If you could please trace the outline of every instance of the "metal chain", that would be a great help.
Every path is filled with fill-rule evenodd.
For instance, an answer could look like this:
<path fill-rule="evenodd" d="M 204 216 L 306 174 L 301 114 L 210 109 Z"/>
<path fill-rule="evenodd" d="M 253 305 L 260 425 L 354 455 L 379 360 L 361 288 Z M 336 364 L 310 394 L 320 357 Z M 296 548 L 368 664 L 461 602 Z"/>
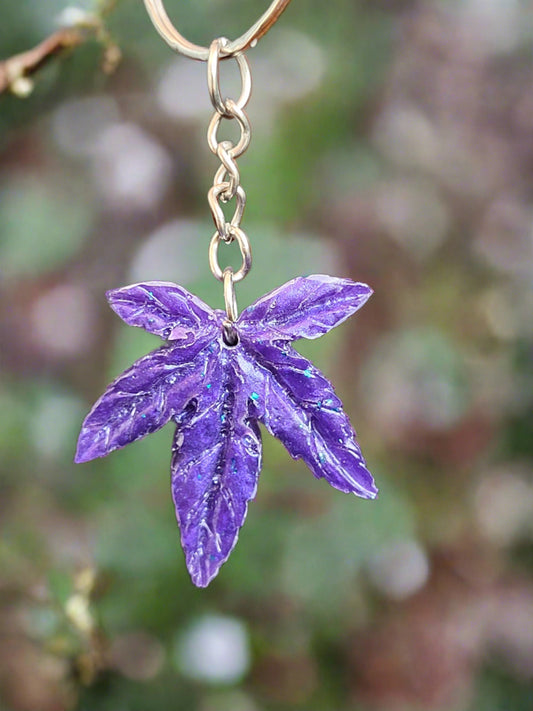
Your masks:
<path fill-rule="evenodd" d="M 251 139 L 251 128 L 249 120 L 244 110 L 250 98 L 252 86 L 250 67 L 244 53 L 234 56 L 240 72 L 242 88 L 238 101 L 223 98 L 220 87 L 220 63 L 223 58 L 224 50 L 230 42 L 225 38 L 218 38 L 211 44 L 208 60 L 208 85 L 209 93 L 215 112 L 209 126 L 207 136 L 209 148 L 219 159 L 221 164 L 215 175 L 213 187 L 209 190 L 208 199 L 216 229 L 209 248 L 209 262 L 213 275 L 224 284 L 224 297 L 228 321 L 231 325 L 237 318 L 238 314 L 235 292 L 235 283 L 244 279 L 250 270 L 252 262 L 251 246 L 247 236 L 240 227 L 246 204 L 246 194 L 240 183 L 240 174 L 236 160 L 248 149 Z M 242 265 L 235 273 L 231 267 L 221 268 L 218 259 L 219 246 L 221 242 L 229 244 L 237 240 L 242 258 Z M 218 141 L 218 133 L 222 120 L 236 121 L 240 129 L 240 137 L 237 143 L 227 140 Z M 235 199 L 236 204 L 234 214 L 228 223 L 220 203 L 225 204 Z"/>

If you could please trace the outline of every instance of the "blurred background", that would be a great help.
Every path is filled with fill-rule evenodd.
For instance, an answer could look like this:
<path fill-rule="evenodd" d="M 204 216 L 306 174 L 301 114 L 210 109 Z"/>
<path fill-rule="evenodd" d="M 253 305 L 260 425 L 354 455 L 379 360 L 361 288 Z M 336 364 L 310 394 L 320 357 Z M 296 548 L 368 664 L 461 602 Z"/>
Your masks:
<path fill-rule="evenodd" d="M 50 60 L 29 79 L 0 65 L 5 90 L 0 97 L 0 711 L 530 711 L 533 707 L 533 24 L 532 0 L 294 0 L 274 30 L 249 52 L 255 84 L 249 112 L 255 134 L 251 148 L 239 162 L 249 201 L 243 225 L 254 246 L 254 274 L 237 289 L 240 306 L 298 274 L 324 272 L 368 282 L 376 294 L 359 314 L 326 338 L 298 345 L 333 381 L 352 419 L 381 495 L 372 503 L 328 489 L 267 434 L 259 491 L 232 557 L 207 591 L 194 589 L 186 572 L 169 489 L 171 427 L 92 464 L 75 466 L 72 461 L 80 421 L 108 382 L 159 341 L 121 323 L 106 305 L 104 290 L 140 280 L 175 280 L 215 307 L 222 307 L 222 290 L 208 270 L 207 246 L 213 230 L 205 197 L 218 164 L 205 143 L 210 109 L 204 65 L 173 55 L 152 28 L 141 1 L 2 0 L 0 59 L 34 48 L 62 26 L 73 28 L 72 50 Z M 239 35 L 267 6 L 266 0 L 167 0 L 167 10 L 187 37 L 205 45 L 216 35 Z M 228 65 L 224 93 L 237 92 L 236 70 Z"/>

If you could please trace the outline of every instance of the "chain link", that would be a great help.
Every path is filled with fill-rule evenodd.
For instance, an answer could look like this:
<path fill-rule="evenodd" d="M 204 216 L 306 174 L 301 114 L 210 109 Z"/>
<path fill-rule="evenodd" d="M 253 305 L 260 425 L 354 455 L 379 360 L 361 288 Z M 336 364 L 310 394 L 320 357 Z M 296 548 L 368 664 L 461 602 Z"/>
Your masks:
<path fill-rule="evenodd" d="M 229 152 L 233 146 L 232 141 L 222 141 L 218 146 L 217 155 L 222 164 L 215 175 L 214 184 L 217 185 L 229 181 L 229 186 L 226 192 L 222 193 L 220 197 L 223 202 L 227 202 L 234 198 L 240 183 L 240 175 L 237 163 Z"/>
<path fill-rule="evenodd" d="M 246 151 L 249 146 L 251 139 L 251 127 L 246 113 L 232 99 L 226 99 L 225 104 L 227 115 L 223 115 L 216 112 L 211 121 L 208 130 L 208 143 L 212 152 L 217 155 L 219 143 L 217 136 L 219 127 L 222 119 L 237 120 L 241 131 L 241 135 L 237 144 L 232 146 L 228 151 L 229 155 L 233 158 L 238 158 Z"/>
<path fill-rule="evenodd" d="M 246 194 L 240 183 L 240 174 L 236 160 L 248 149 L 251 139 L 251 128 L 249 120 L 244 110 L 251 96 L 252 86 L 251 74 L 249 64 L 244 54 L 235 55 L 241 79 L 241 93 L 237 101 L 223 97 L 220 86 L 220 65 L 224 50 L 228 45 L 228 40 L 220 37 L 211 44 L 208 60 L 208 89 L 215 112 L 210 122 L 207 134 L 209 148 L 218 158 L 221 164 L 216 172 L 213 185 L 208 194 L 208 200 L 216 229 L 209 248 L 209 259 L 210 267 L 215 278 L 224 283 L 224 297 L 228 321 L 232 323 L 236 320 L 238 312 L 235 294 L 235 284 L 245 278 L 251 268 L 252 258 L 250 242 L 247 236 L 240 227 L 246 204 Z M 219 246 L 221 242 L 228 244 L 237 241 L 242 257 L 242 265 L 235 273 L 231 267 L 221 268 L 218 259 Z M 240 137 L 236 144 L 228 140 L 218 141 L 218 133 L 222 120 L 236 121 L 240 129 Z M 236 200 L 234 215 L 228 223 L 220 202 L 225 204 L 234 199 Z"/>
<path fill-rule="evenodd" d="M 230 223 L 228 229 L 232 236 L 237 242 L 241 253 L 242 261 L 241 267 L 233 274 L 233 281 L 236 282 L 242 281 L 250 271 L 252 262 L 251 246 L 248 237 L 239 227 L 235 226 Z M 220 266 L 218 260 L 218 249 L 222 239 L 217 230 L 212 238 L 209 249 L 209 262 L 211 270 L 216 279 L 222 282 L 224 281 L 224 271 Z"/>
<path fill-rule="evenodd" d="M 221 49 L 226 48 L 229 44 L 229 39 L 222 37 L 213 41 L 210 49 L 208 61 L 208 88 L 211 99 L 215 109 L 221 116 L 231 118 L 231 114 L 228 112 L 225 101 L 222 97 L 220 86 L 219 70 L 221 55 Z M 244 109 L 250 100 L 252 89 L 251 73 L 249 64 L 244 54 L 240 54 L 235 56 L 240 71 L 242 84 L 241 96 L 236 103 L 240 109 Z"/>
<path fill-rule="evenodd" d="M 229 190 L 230 184 L 228 181 L 213 185 L 208 194 L 208 200 L 218 234 L 224 242 L 229 243 L 233 240 L 233 236 L 229 228 L 230 226 L 237 227 L 239 226 L 244 213 L 246 202 L 246 194 L 242 187 L 238 186 L 236 192 L 236 206 L 233 218 L 230 223 L 227 223 L 224 213 L 219 203 L 219 197 L 224 203 L 223 196 Z"/>

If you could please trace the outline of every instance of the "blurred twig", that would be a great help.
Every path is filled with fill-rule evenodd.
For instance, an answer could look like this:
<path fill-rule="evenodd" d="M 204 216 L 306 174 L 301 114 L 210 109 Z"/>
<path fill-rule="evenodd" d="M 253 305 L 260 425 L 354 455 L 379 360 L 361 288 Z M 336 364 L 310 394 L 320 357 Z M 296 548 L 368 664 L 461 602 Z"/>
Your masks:
<path fill-rule="evenodd" d="M 74 28 L 65 28 L 58 31 L 30 50 L 13 56 L 0 63 L 0 93 L 10 90 L 17 95 L 23 97 L 31 92 L 32 84 L 28 77 L 34 73 L 53 58 L 64 50 L 73 48 L 84 42 L 84 34 L 81 30 Z"/>
<path fill-rule="evenodd" d="M 111 73 L 119 63 L 121 56 L 120 50 L 105 27 L 104 20 L 112 11 L 116 4 L 116 0 L 105 0 L 98 3 L 98 12 L 94 14 L 86 14 L 76 23 L 71 26 L 60 29 L 33 48 L 25 52 L 13 56 L 0 62 L 0 94 L 10 91 L 21 98 L 27 97 L 32 91 L 34 86 L 31 77 L 42 67 L 58 55 L 66 51 L 73 49 L 91 39 L 95 39 L 102 44 L 104 50 L 103 69 L 106 73 Z"/>
<path fill-rule="evenodd" d="M 102 18 L 106 17 L 113 12 L 119 3 L 119 0 L 97 0 L 97 14 Z"/>

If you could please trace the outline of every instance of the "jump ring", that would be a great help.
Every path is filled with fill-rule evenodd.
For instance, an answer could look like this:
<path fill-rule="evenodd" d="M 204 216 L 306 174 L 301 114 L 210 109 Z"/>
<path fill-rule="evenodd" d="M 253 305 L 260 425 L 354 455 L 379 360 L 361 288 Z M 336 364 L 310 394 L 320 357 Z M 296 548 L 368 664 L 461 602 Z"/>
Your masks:
<path fill-rule="evenodd" d="M 229 155 L 233 158 L 237 158 L 243 154 L 247 149 L 251 140 L 251 128 L 249 120 L 244 111 L 232 100 L 227 100 L 225 105 L 230 113 L 231 117 L 237 120 L 241 129 L 241 136 L 239 142 L 228 151 Z M 223 116 L 217 112 L 214 115 L 209 125 L 207 137 L 210 150 L 216 155 L 218 150 L 219 143 L 217 137 L 218 130 Z"/>
<path fill-rule="evenodd" d="M 235 322 L 238 317 L 238 310 L 236 298 L 235 288 L 234 273 L 232 267 L 226 267 L 223 272 L 224 296 L 226 311 L 228 318 L 231 322 Z"/>
<path fill-rule="evenodd" d="M 236 282 L 242 281 L 250 271 L 252 263 L 252 256 L 250 243 L 246 234 L 240 228 L 229 224 L 228 229 L 238 243 L 242 258 L 242 264 L 239 270 L 233 274 L 233 281 Z M 218 250 L 221 239 L 217 230 L 212 239 L 209 248 L 209 262 L 211 270 L 216 279 L 220 281 L 224 281 L 224 273 L 218 262 Z"/>
<path fill-rule="evenodd" d="M 222 116 L 229 118 L 233 116 L 227 109 L 227 102 L 222 96 L 220 86 L 220 77 L 219 72 L 221 59 L 220 54 L 221 49 L 229 44 L 228 40 L 222 37 L 214 40 L 211 45 L 209 52 L 207 77 L 209 94 L 213 105 L 218 113 Z M 242 87 L 240 98 L 235 103 L 240 109 L 244 109 L 250 100 L 252 89 L 252 83 L 250 66 L 245 54 L 239 54 L 234 57 L 237 62 L 240 71 Z"/>

